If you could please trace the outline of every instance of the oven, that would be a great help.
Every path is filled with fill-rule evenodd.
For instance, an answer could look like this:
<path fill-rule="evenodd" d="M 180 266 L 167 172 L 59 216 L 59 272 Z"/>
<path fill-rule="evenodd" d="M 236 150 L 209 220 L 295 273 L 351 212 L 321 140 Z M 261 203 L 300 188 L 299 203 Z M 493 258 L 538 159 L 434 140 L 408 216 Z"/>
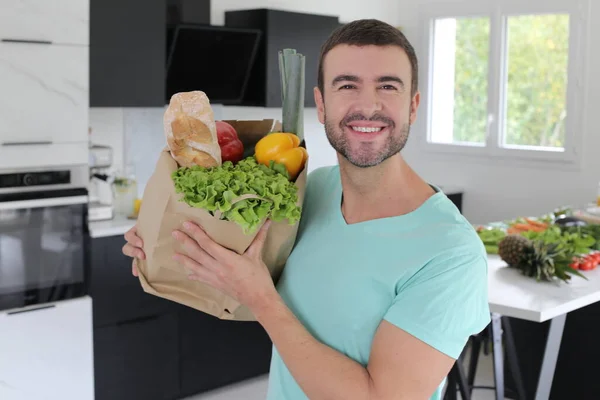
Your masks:
<path fill-rule="evenodd" d="M 88 293 L 89 257 L 90 238 L 87 225 L 88 203 L 87 183 L 90 172 L 85 164 L 48 170 L 0 171 L 0 311 L 34 305 L 39 305 L 84 296 Z"/>

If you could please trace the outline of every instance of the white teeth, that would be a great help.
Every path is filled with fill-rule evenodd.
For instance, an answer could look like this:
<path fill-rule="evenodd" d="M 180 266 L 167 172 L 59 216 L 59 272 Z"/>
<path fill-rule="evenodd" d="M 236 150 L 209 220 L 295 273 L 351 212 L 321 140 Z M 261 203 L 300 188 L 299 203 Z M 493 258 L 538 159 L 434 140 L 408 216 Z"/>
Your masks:
<path fill-rule="evenodd" d="M 353 127 L 351 128 L 355 131 L 369 133 L 373 132 L 377 132 L 381 130 L 383 128 L 377 127 Z"/>

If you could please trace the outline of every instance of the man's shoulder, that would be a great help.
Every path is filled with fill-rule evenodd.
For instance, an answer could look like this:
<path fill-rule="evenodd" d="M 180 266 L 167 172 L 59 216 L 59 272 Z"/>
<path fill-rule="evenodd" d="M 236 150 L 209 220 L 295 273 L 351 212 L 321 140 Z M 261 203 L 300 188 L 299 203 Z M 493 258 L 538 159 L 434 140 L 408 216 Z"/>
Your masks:
<path fill-rule="evenodd" d="M 472 224 L 468 220 L 453 204 L 446 196 L 442 194 L 442 198 L 435 210 L 435 216 L 428 220 L 425 228 L 428 234 L 426 239 L 430 256 L 430 270 L 439 270 L 441 264 L 448 268 L 487 268 L 487 253 L 484 245 Z"/>

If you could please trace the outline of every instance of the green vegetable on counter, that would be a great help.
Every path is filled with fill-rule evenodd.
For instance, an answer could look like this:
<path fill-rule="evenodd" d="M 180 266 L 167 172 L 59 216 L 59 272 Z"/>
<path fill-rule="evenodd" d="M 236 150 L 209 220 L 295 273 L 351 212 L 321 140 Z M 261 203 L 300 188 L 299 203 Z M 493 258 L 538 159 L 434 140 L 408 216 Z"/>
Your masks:
<path fill-rule="evenodd" d="M 487 254 L 498 254 L 498 245 L 501 240 L 507 235 L 502 229 L 496 228 L 491 228 L 489 229 L 483 228 L 477 231 L 477 232 L 485 247 Z"/>
<path fill-rule="evenodd" d="M 562 231 L 567 233 L 580 235 L 581 236 L 586 235 L 593 238 L 596 242 L 590 247 L 594 250 L 600 250 L 600 224 L 589 224 L 584 226 L 575 226 L 561 227 Z"/>
<path fill-rule="evenodd" d="M 221 218 L 236 223 L 242 227 L 244 233 L 249 234 L 253 233 L 260 227 L 263 220 L 268 217 L 275 222 L 287 219 L 291 225 L 300 220 L 301 212 L 301 207 L 297 205 L 298 198 L 297 189 L 294 183 L 290 182 L 285 167 L 275 163 L 271 163 L 270 167 L 260 164 L 252 157 L 248 157 L 235 164 L 228 161 L 217 167 L 206 168 L 198 166 L 187 168 L 180 168 L 172 174 L 176 192 L 183 193 L 182 201 L 192 207 L 205 209 L 214 215 L 218 211 L 222 213 Z M 248 198 L 233 202 L 241 195 L 258 195 L 262 199 Z"/>
<path fill-rule="evenodd" d="M 547 244 L 558 244 L 559 248 L 564 251 L 565 256 L 568 258 L 579 255 L 590 253 L 596 243 L 596 239 L 592 236 L 581 232 L 573 232 L 563 231 L 559 226 L 552 226 L 545 230 L 546 231 L 538 232 L 533 231 L 523 232 L 521 235 L 531 240 L 539 240 Z"/>

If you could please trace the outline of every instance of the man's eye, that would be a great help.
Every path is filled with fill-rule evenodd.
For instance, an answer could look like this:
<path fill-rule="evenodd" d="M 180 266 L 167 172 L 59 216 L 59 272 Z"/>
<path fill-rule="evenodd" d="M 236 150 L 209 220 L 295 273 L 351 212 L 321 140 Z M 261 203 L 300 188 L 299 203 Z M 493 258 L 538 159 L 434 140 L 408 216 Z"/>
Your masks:
<path fill-rule="evenodd" d="M 342 89 L 353 89 L 354 87 L 354 85 L 346 84 L 348 85 L 343 85 L 339 88 Z"/>
<path fill-rule="evenodd" d="M 383 88 L 387 90 L 396 90 L 396 87 L 392 85 L 384 85 Z"/>

